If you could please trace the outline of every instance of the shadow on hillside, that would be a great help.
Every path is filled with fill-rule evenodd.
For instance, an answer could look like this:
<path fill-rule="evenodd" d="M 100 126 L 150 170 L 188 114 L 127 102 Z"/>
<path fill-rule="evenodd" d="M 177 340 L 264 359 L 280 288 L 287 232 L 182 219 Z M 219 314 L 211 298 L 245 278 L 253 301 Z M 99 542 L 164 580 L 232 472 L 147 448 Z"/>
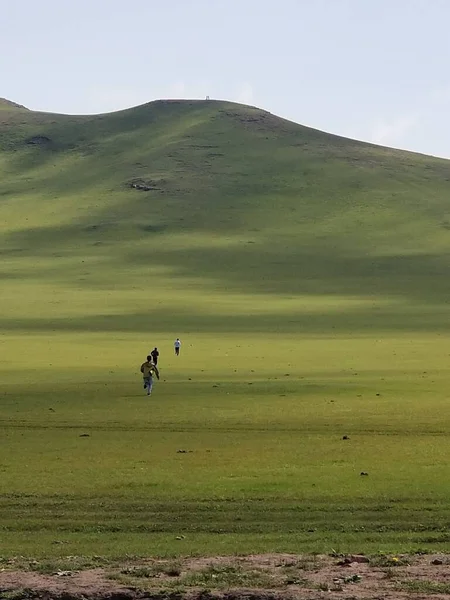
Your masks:
<path fill-rule="evenodd" d="M 222 248 L 189 249 L 170 251 L 158 250 L 157 257 L 158 264 L 168 267 L 175 276 L 188 279 L 198 272 L 215 289 L 233 290 L 238 292 L 264 294 L 346 296 L 399 298 L 409 302 L 416 300 L 426 303 L 447 303 L 450 296 L 450 281 L 448 277 L 449 256 L 445 254 L 427 254 L 374 256 L 345 253 L 338 247 L 303 248 L 299 247 L 271 250 L 270 241 L 267 245 L 253 244 Z M 130 253 L 125 260 L 128 265 L 146 264 L 151 258 L 151 253 Z"/>
<path fill-rule="evenodd" d="M 64 281 L 93 288 L 124 287 L 140 284 L 151 268 L 161 268 L 179 281 L 177 285 L 182 288 L 183 281 L 200 280 L 203 293 L 222 291 L 251 294 L 272 294 L 286 297 L 300 295 L 327 296 L 332 300 L 333 296 L 399 300 L 405 304 L 404 310 L 409 311 L 409 306 L 415 303 L 435 305 L 440 313 L 446 312 L 450 290 L 450 280 L 448 276 L 449 253 L 425 253 L 395 254 L 379 256 L 366 249 L 364 255 L 364 242 L 355 236 L 349 240 L 342 240 L 342 236 L 329 237 L 328 241 L 312 237 L 304 241 L 290 238 L 284 244 L 278 239 L 273 241 L 263 233 L 239 232 L 241 240 L 222 246 L 214 246 L 215 235 L 211 234 L 211 245 L 195 246 L 195 231 L 189 231 L 193 246 L 171 248 L 171 239 L 162 235 L 171 232 L 171 228 L 163 223 L 150 225 L 139 223 L 121 228 L 119 223 L 90 219 L 79 223 L 55 227 L 43 227 L 18 231 L 4 235 L 0 256 L 19 258 L 23 265 L 27 259 L 32 260 L 33 268 L 27 273 L 36 277 L 37 257 L 53 259 L 63 255 L 66 262 L 47 265 L 40 274 L 50 279 L 59 280 L 63 275 Z M 86 279 L 84 283 L 80 281 L 76 265 L 67 263 L 73 258 L 74 263 L 86 262 L 86 271 L 98 272 L 98 277 Z M 14 277 L 6 269 L 1 277 Z"/>
<path fill-rule="evenodd" d="M 150 322 L 152 332 L 180 331 L 200 333 L 223 332 L 257 333 L 263 331 L 269 333 L 297 333 L 301 335 L 341 335 L 376 334 L 383 331 L 450 332 L 450 321 L 447 307 L 441 310 L 417 308 L 412 308 L 406 311 L 400 306 L 395 308 L 389 307 L 375 310 L 365 309 L 343 310 L 330 313 L 274 312 L 263 314 L 218 315 L 204 314 L 194 311 L 151 309 L 147 312 L 104 314 L 82 317 L 48 318 L 34 319 L 28 318 L 10 319 L 0 318 L 0 327 L 5 331 L 44 331 L 48 332 L 67 331 L 93 332 L 98 331 L 142 332 L 142 324 Z"/>

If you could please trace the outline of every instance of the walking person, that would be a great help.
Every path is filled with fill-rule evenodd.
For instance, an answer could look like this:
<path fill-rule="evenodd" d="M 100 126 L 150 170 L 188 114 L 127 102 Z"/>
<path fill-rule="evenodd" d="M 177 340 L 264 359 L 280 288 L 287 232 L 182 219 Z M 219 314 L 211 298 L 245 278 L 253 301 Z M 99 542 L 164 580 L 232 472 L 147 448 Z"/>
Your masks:
<path fill-rule="evenodd" d="M 157 375 L 156 376 L 159 381 L 160 375 L 159 377 L 159 372 L 157 368 L 152 359 L 152 355 L 148 355 L 146 361 L 141 365 L 140 370 L 143 375 L 144 386 L 144 390 L 147 390 L 147 395 L 151 395 L 153 386 L 153 375 Z"/>
<path fill-rule="evenodd" d="M 179 356 L 181 344 L 181 342 L 179 338 L 177 338 L 174 343 L 175 355 L 178 356 Z"/>
<path fill-rule="evenodd" d="M 153 362 L 155 365 L 156 366 L 158 362 L 159 352 L 156 346 L 151 352 L 150 354 L 151 354 L 153 361 Z"/>

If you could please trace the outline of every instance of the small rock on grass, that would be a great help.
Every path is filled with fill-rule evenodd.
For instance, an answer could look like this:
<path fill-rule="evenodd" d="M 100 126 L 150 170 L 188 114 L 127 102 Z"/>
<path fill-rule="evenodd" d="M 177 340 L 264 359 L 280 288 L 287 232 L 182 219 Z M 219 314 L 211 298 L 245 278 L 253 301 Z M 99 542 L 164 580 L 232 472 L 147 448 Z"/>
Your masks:
<path fill-rule="evenodd" d="M 352 564 L 353 563 L 368 563 L 371 561 L 366 556 L 362 555 L 350 555 L 338 562 L 339 567 L 340 566 L 348 566 Z"/>
<path fill-rule="evenodd" d="M 369 558 L 363 555 L 352 555 L 348 558 L 350 558 L 352 562 L 361 563 L 368 563 L 370 562 Z"/>

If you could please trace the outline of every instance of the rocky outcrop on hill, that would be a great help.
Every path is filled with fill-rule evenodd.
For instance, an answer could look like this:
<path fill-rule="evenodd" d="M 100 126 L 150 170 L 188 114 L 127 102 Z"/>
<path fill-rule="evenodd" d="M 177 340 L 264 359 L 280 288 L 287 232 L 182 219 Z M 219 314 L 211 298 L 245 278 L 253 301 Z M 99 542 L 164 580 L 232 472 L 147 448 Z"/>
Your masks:
<path fill-rule="evenodd" d="M 42 135 L 37 135 L 28 139 L 26 142 L 29 145 L 47 145 L 51 143 L 51 139 L 49 137 Z"/>
<path fill-rule="evenodd" d="M 136 179 L 129 182 L 128 184 L 131 188 L 142 191 L 161 191 L 161 187 L 158 184 L 162 183 L 151 180 Z"/>

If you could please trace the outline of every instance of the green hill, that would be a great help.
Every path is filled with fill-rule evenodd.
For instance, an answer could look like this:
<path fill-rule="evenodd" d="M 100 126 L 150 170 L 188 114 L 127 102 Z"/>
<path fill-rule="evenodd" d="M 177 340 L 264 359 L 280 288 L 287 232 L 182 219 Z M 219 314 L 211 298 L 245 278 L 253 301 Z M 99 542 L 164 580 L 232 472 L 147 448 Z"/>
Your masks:
<path fill-rule="evenodd" d="M 259 109 L 224 102 L 206 101 L 160 101 L 108 115 L 76 117 L 10 109 L 0 114 L 0 245 L 3 256 L 3 276 L 10 283 L 35 279 L 60 288 L 69 282 L 72 290 L 144 287 L 151 277 L 153 302 L 164 302 L 166 285 L 180 293 L 193 289 L 225 298 L 232 294 L 282 296 L 290 300 L 299 295 L 314 300 L 323 295 L 349 301 L 349 319 L 340 320 L 333 326 L 365 328 L 373 318 L 387 328 L 417 326 L 415 308 L 434 307 L 422 326 L 442 326 L 441 311 L 449 292 L 447 273 L 450 221 L 448 198 L 450 165 L 447 161 L 370 145 L 322 133 L 281 119 Z M 113 322 L 97 321 L 97 327 L 137 328 L 142 311 L 136 305 L 136 314 L 118 311 Z M 203 309 L 184 304 L 174 325 L 182 328 Z M 326 313 L 321 321 L 309 318 L 300 326 L 322 330 L 332 325 Z M 250 318 L 241 323 L 233 309 L 229 316 L 238 328 L 253 326 Z M 86 316 L 70 320 L 69 327 L 94 325 Z M 221 328 L 211 314 L 203 326 Z M 373 316 L 367 301 L 382 302 Z M 174 317 L 159 309 L 158 321 Z M 284 327 L 276 314 L 270 327 Z M 363 303 L 355 314 L 354 300 Z"/>

